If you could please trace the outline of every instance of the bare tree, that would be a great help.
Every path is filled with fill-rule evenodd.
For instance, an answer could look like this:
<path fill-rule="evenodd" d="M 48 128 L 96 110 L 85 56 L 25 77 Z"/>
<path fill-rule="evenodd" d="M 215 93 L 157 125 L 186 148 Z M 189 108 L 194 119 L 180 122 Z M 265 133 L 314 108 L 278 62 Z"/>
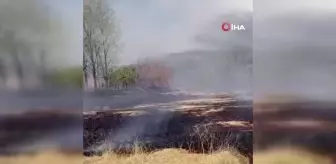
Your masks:
<path fill-rule="evenodd" d="M 84 42 L 85 48 L 84 55 L 88 57 L 84 64 L 86 67 L 84 68 L 91 68 L 94 81 L 94 85 L 96 89 L 98 80 L 98 78 L 102 78 L 105 87 L 108 87 L 109 81 L 109 76 L 112 64 L 115 59 L 117 51 L 118 45 L 119 28 L 117 28 L 113 10 L 109 6 L 108 1 L 104 0 L 98 0 L 94 1 L 84 1 Z"/>
<path fill-rule="evenodd" d="M 84 63 L 83 63 L 85 70 L 82 71 L 85 71 L 87 74 L 88 69 L 91 69 L 91 73 L 94 81 L 94 88 L 98 87 L 97 86 L 96 75 L 97 77 L 96 68 L 97 68 L 96 63 L 94 47 L 95 42 L 94 38 L 95 30 L 95 17 L 93 9 L 95 7 L 90 7 L 92 6 L 91 3 L 85 3 L 84 6 L 83 26 L 84 38 L 84 59 L 88 59 L 87 60 L 83 60 Z"/>

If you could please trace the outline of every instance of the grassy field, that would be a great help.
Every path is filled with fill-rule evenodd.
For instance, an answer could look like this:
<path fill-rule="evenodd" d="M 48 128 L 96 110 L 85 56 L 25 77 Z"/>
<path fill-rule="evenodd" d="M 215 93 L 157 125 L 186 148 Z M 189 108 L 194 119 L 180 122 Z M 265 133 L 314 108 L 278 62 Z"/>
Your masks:
<path fill-rule="evenodd" d="M 166 149 L 157 152 L 146 154 L 147 153 L 137 152 L 131 156 L 123 156 L 107 153 L 100 157 L 84 157 L 79 154 L 67 154 L 54 151 L 48 151 L 32 155 L 25 155 L 9 157 L 0 157 L 0 163 L 9 164 L 84 164 L 155 164 L 205 164 L 248 164 L 248 159 L 234 152 L 236 151 L 222 151 L 211 154 L 193 154 L 181 149 Z M 271 151 L 256 153 L 254 156 L 254 164 L 332 164 L 331 160 L 308 152 L 297 149 L 276 149 Z"/>

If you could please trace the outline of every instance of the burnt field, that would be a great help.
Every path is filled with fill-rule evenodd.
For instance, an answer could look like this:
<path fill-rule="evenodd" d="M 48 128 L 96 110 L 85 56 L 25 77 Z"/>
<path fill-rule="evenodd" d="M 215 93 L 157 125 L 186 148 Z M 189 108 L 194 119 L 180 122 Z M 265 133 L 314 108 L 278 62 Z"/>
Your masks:
<path fill-rule="evenodd" d="M 170 102 L 170 103 L 154 104 L 116 110 L 103 110 L 84 114 L 84 143 L 85 155 L 99 154 L 100 151 L 111 150 L 122 153 L 130 153 L 132 146 L 135 142 L 141 142 L 149 151 L 171 147 L 178 148 L 183 148 L 193 152 L 201 153 L 214 151 L 222 148 L 233 147 L 246 156 L 252 155 L 253 150 L 258 152 L 278 147 L 298 147 L 328 157 L 335 158 L 336 150 L 336 125 L 335 121 L 336 115 L 336 103 L 328 101 L 319 101 L 288 96 L 283 101 L 283 97 L 270 97 L 264 101 L 256 100 L 253 105 L 251 101 L 245 101 L 237 99 L 233 96 L 223 95 L 218 95 L 190 100 Z"/>
<path fill-rule="evenodd" d="M 259 151 L 271 149 L 274 147 L 295 147 L 302 148 L 311 152 L 325 156 L 330 157 L 336 161 L 336 103 L 332 101 L 324 101 L 312 99 L 304 99 L 299 97 L 285 96 L 271 96 L 261 100 L 254 100 L 254 128 L 255 126 L 254 135 L 254 150 Z"/>
<path fill-rule="evenodd" d="M 99 154 L 100 151 L 112 150 L 123 153 L 131 152 L 135 142 L 139 142 L 149 151 L 167 148 L 183 148 L 192 152 L 203 153 L 212 152 L 229 146 L 235 148 L 243 154 L 250 156 L 252 155 L 253 146 L 252 121 L 253 117 L 252 112 L 252 102 L 242 101 L 238 101 L 227 95 L 218 95 L 201 99 L 178 101 L 167 103 L 144 105 L 126 109 L 98 111 L 96 112 L 89 112 L 84 114 L 84 143 L 85 155 Z"/>
<path fill-rule="evenodd" d="M 0 117 L 0 154 L 5 155 L 34 151 L 52 147 L 66 151 L 82 152 L 84 147 L 84 155 L 96 155 L 104 151 L 130 152 L 132 145 L 137 142 L 142 144 L 149 151 L 175 147 L 187 149 L 194 152 L 210 152 L 228 146 L 236 147 L 245 154 L 252 155 L 252 106 L 251 102 L 236 101 L 233 97 L 223 94 L 218 96 L 203 94 L 173 93 L 141 91 L 131 92 L 132 93 L 123 92 L 123 94 L 107 92 L 90 95 L 91 97 L 83 99 L 83 110 L 74 110 L 71 105 L 71 97 L 62 97 L 68 99 L 65 104 L 56 95 L 45 96 L 33 95 L 35 96 L 20 97 L 20 101 L 25 108 L 16 108 L 14 112 L 3 113 Z M 47 97 L 49 101 L 38 104 L 39 100 L 44 101 Z M 29 106 L 24 104 L 35 104 Z M 97 105 L 101 109 L 96 109 Z"/>
<path fill-rule="evenodd" d="M 254 102 L 241 99 L 231 95 L 223 94 L 212 95 L 200 94 L 187 95 L 169 94 L 163 94 L 153 93 L 154 97 L 157 97 L 155 101 L 146 100 L 119 104 L 120 106 L 105 102 L 99 110 L 87 109 L 83 111 L 75 110 L 67 106 L 60 108 L 51 106 L 47 109 L 41 110 L 24 110 L 24 112 L 0 115 L 0 155 L 6 155 L 34 151 L 45 147 L 42 145 L 50 145 L 63 151 L 80 152 L 87 156 L 95 156 L 107 151 L 113 151 L 117 153 L 132 153 L 134 145 L 140 144 L 145 150 L 150 152 L 168 148 L 182 148 L 195 153 L 209 153 L 219 150 L 227 149 L 228 147 L 236 149 L 243 155 L 251 157 L 252 153 L 279 147 L 296 147 L 303 148 L 312 152 L 334 158 L 336 153 L 336 127 L 335 123 L 336 107 L 335 102 L 306 100 L 288 97 L 283 101 L 281 97 L 273 97 L 262 101 L 256 100 Z M 91 108 L 97 106 L 102 103 L 93 101 Z M 105 95 L 100 97 L 100 101 L 109 101 Z M 127 94 L 123 97 L 119 96 L 120 99 L 127 99 Z M 173 97 L 168 100 L 164 97 Z"/>

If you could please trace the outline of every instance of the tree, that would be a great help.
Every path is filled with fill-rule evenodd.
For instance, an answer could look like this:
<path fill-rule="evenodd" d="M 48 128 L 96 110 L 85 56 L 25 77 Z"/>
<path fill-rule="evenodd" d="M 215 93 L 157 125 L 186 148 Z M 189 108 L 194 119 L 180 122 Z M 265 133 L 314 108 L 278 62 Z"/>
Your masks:
<path fill-rule="evenodd" d="M 96 27 L 95 24 L 95 18 L 96 16 L 94 15 L 95 11 L 93 10 L 94 8 L 90 2 L 94 2 L 92 1 L 87 1 L 89 2 L 84 1 L 84 9 L 83 20 L 84 44 L 84 48 L 83 53 L 84 51 L 83 62 L 83 70 L 85 73 L 85 78 L 87 78 L 88 70 L 89 69 L 91 69 L 92 76 L 94 81 L 94 88 L 98 87 L 97 86 L 96 75 L 97 77 L 96 68 L 96 61 L 94 51 L 95 38 L 94 37 Z M 88 79 L 84 80 L 87 81 L 87 80 Z"/>
<path fill-rule="evenodd" d="M 121 67 L 113 71 L 110 76 L 112 84 L 116 88 L 127 88 L 130 86 L 135 85 L 138 77 L 137 75 L 136 68 L 132 66 L 123 66 L 125 67 Z"/>
<path fill-rule="evenodd" d="M 107 4 L 102 3 L 100 6 L 101 7 L 100 14 L 100 18 L 98 27 L 101 34 L 100 41 L 100 45 L 102 48 L 102 57 L 100 57 L 101 63 L 102 75 L 105 82 L 106 87 L 108 86 L 109 80 L 109 68 L 110 68 L 113 61 L 112 57 L 116 58 L 115 54 L 113 57 L 113 53 L 117 53 L 118 48 L 118 44 L 119 32 L 116 24 L 113 10 L 109 9 Z"/>
<path fill-rule="evenodd" d="M 84 1 L 84 44 L 85 48 L 84 53 L 84 71 L 88 71 L 88 68 L 90 68 L 94 81 L 94 87 L 97 88 L 97 82 L 98 78 L 102 78 L 104 81 L 105 87 L 108 87 L 109 81 L 109 71 L 116 56 L 118 48 L 119 30 L 117 27 L 115 18 L 113 10 L 109 6 L 108 1 L 104 0 L 98 0 L 94 1 Z M 85 77 L 87 77 L 87 72 L 85 72 Z"/>

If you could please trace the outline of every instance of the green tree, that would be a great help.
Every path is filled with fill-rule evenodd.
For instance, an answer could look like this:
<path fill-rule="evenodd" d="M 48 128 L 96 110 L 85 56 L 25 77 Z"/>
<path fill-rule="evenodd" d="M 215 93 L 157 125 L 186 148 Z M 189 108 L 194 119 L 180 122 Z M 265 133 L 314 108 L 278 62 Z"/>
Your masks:
<path fill-rule="evenodd" d="M 114 82 L 114 85 L 119 86 L 121 85 L 122 88 L 127 88 L 132 85 L 135 85 L 136 81 L 138 76 L 137 75 L 136 68 L 129 66 L 124 66 L 126 67 L 121 67 L 113 71 L 110 76 L 112 82 Z"/>

